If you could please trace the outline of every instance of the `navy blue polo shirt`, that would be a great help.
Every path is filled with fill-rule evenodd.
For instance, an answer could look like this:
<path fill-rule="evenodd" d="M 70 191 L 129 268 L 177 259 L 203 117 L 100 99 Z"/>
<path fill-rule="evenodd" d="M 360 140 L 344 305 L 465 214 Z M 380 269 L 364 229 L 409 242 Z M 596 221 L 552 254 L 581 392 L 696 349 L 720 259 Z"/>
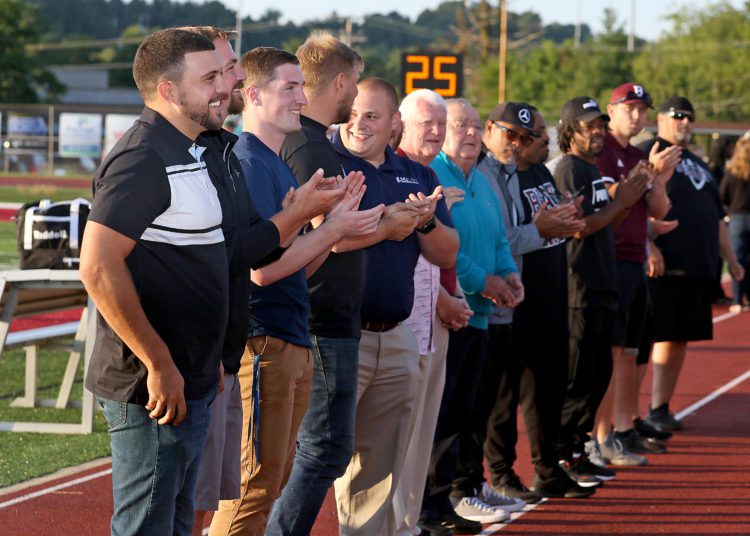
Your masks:
<path fill-rule="evenodd" d="M 250 315 L 248 337 L 267 335 L 307 348 L 311 346 L 308 331 L 310 311 L 307 282 L 304 268 L 295 273 L 267 286 L 258 286 L 251 282 L 250 303 Z M 240 161 L 251 197 L 261 217 L 266 220 L 282 210 L 282 201 L 289 188 L 298 186 L 294 174 L 279 156 L 252 134 L 243 131 L 233 150 Z"/>
<path fill-rule="evenodd" d="M 402 241 L 385 240 L 365 249 L 365 279 L 361 315 L 363 322 L 381 322 L 394 323 L 406 320 L 411 313 L 414 296 L 414 270 L 421 251 L 416 231 Z M 440 183 L 430 168 L 396 154 L 390 147 L 386 148 L 385 160 L 378 169 L 365 160 L 353 156 L 343 144 L 337 131 L 332 141 L 346 172 L 361 171 L 365 176 L 366 191 L 359 208 L 365 210 L 381 204 L 389 205 L 396 202 L 404 202 L 410 194 L 421 192 L 429 196 Z M 452 226 L 447 204 L 441 199 L 434 214 L 445 225 Z"/>

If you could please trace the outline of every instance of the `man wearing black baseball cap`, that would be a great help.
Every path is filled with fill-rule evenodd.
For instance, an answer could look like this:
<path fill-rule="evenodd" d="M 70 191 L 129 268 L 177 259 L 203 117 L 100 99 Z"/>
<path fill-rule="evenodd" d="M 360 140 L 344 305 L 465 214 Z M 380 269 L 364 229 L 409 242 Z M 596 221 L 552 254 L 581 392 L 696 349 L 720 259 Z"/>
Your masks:
<path fill-rule="evenodd" d="M 653 107 L 651 96 L 641 85 L 626 82 L 613 90 L 607 110 L 611 118 L 602 153 L 597 157 L 597 166 L 606 182 L 615 184 L 639 163 L 647 158 L 654 166 L 656 174 L 648 192 L 637 201 L 614 230 L 617 271 L 618 303 L 612 338 L 613 371 L 610 386 L 601 404 L 591 442 L 586 445 L 588 454 L 595 463 L 599 458 L 614 465 L 642 465 L 648 461 L 640 454 L 665 452 L 662 444 L 641 435 L 640 431 L 664 440 L 668 435 L 646 427 L 640 420 L 633 421 L 638 415 L 639 371 L 637 361 L 647 313 L 648 292 L 644 265 L 647 259 L 647 217 L 662 218 L 670 208 L 665 186 L 680 159 L 680 147 L 674 146 L 657 153 L 658 145 L 654 145 L 648 156 L 630 143 L 630 139 L 640 133 L 645 125 L 648 109 Z M 610 431 L 614 423 L 614 434 Z"/>
<path fill-rule="evenodd" d="M 610 381 L 612 365 L 611 337 L 618 296 L 614 240 L 611 224 L 618 222 L 646 191 L 650 176 L 645 165 L 639 164 L 623 179 L 614 185 L 604 179 L 596 166 L 596 159 L 603 150 L 610 117 L 602 111 L 594 99 L 585 96 L 572 99 L 563 106 L 561 119 L 558 126 L 558 143 L 564 155 L 555 169 L 554 175 L 558 189 L 575 197 L 581 195 L 581 206 L 585 228 L 568 242 L 570 334 L 569 376 L 566 398 L 563 406 L 558 446 L 561 466 L 572 480 L 585 487 L 593 487 L 614 476 L 610 470 L 593 465 L 585 455 L 584 446 L 594 422 L 595 414 Z M 544 495 L 544 482 L 540 486 Z"/>
<path fill-rule="evenodd" d="M 729 272 L 736 281 L 744 278 L 744 270 L 737 260 L 729 242 L 727 229 L 723 220 L 725 213 L 719 197 L 717 184 L 704 161 L 687 148 L 692 136 L 695 113 L 694 107 L 685 96 L 673 96 L 659 106 L 657 137 L 640 145 L 640 149 L 648 153 L 657 142 L 661 152 L 673 145 L 682 146 L 681 159 L 666 189 L 672 205 L 664 220 L 679 220 L 679 225 L 674 231 L 656 238 L 655 242 L 664 256 L 665 276 L 648 280 L 654 313 L 653 383 L 651 405 L 646 421 L 658 429 L 671 431 L 682 427 L 682 423 L 669 412 L 669 405 L 684 361 L 688 341 L 713 339 L 711 308 L 713 279 L 717 276 L 717 262 L 719 255 L 728 262 Z"/>

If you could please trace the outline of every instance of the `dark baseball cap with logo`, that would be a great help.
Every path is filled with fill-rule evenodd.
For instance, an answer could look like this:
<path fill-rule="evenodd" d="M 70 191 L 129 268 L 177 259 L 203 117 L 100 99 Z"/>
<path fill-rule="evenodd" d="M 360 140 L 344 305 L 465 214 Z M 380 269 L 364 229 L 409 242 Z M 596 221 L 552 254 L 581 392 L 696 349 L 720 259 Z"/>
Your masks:
<path fill-rule="evenodd" d="M 489 114 L 488 119 L 490 122 L 499 121 L 518 127 L 526 129 L 530 132 L 533 131 L 535 119 L 532 108 L 528 104 L 520 102 L 506 102 L 497 105 Z"/>
<path fill-rule="evenodd" d="M 587 123 L 601 117 L 606 121 L 610 121 L 610 117 L 601 110 L 595 99 L 587 96 L 580 96 L 567 101 L 562 108 L 561 120 L 575 119 Z"/>
<path fill-rule="evenodd" d="M 659 108 L 660 113 L 679 112 L 688 113 L 692 118 L 695 114 L 694 109 L 690 101 L 686 97 L 678 96 L 673 96 L 662 103 Z"/>
<path fill-rule="evenodd" d="M 649 108 L 653 108 L 653 101 L 651 96 L 643 87 L 643 86 L 632 83 L 627 83 L 619 86 L 611 93 L 610 104 L 613 104 L 641 102 Z"/>

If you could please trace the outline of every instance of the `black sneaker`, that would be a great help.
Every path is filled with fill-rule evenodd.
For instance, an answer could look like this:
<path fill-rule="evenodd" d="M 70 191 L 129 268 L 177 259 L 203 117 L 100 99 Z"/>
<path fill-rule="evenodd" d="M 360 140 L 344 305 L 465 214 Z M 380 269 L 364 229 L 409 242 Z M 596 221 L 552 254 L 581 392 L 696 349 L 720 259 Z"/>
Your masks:
<path fill-rule="evenodd" d="M 659 408 L 650 409 L 645 420 L 646 422 L 658 430 L 667 431 L 682 430 L 683 424 L 681 420 L 675 418 L 674 416 L 669 410 L 668 404 L 665 403 L 658 407 Z"/>
<path fill-rule="evenodd" d="M 627 431 L 623 432 L 614 431 L 615 439 L 620 440 L 625 448 L 631 452 L 639 454 L 659 454 L 666 453 L 667 449 L 661 442 L 641 436 L 635 428 L 633 428 Z"/>
<path fill-rule="evenodd" d="M 417 523 L 417 527 L 420 531 L 419 536 L 453 536 L 454 534 L 452 529 L 444 526 L 435 520 L 421 520 Z"/>
<path fill-rule="evenodd" d="M 673 436 L 672 432 L 659 430 L 647 422 L 639 418 L 633 420 L 635 428 L 641 436 L 662 441 L 668 440 Z"/>
<path fill-rule="evenodd" d="M 426 534 L 432 536 L 438 535 L 442 536 L 447 533 L 438 531 L 447 529 L 456 534 L 479 534 L 482 530 L 482 523 L 465 519 L 452 511 L 449 513 L 441 514 L 433 519 L 420 519 L 418 526 L 424 535 L 427 530 Z"/>
<path fill-rule="evenodd" d="M 576 470 L 580 473 L 592 474 L 601 481 L 609 481 L 614 479 L 617 473 L 612 469 L 605 466 L 603 467 L 591 462 L 586 454 L 582 453 L 575 461 L 576 465 Z"/>
<path fill-rule="evenodd" d="M 527 488 L 522 482 L 517 474 L 513 473 L 504 479 L 502 485 L 499 486 L 491 485 L 491 488 L 498 493 L 507 497 L 516 498 L 521 499 L 527 503 L 535 503 L 541 500 L 542 496 L 538 493 Z"/>
<path fill-rule="evenodd" d="M 581 471 L 577 459 L 571 460 L 560 460 L 559 463 L 560 467 L 572 481 L 577 483 L 580 486 L 586 488 L 601 486 L 603 481 L 592 474 L 588 472 Z"/>
<path fill-rule="evenodd" d="M 541 483 L 536 480 L 532 489 L 537 492 L 543 497 L 548 498 L 585 498 L 595 494 L 596 488 L 592 487 L 583 487 L 578 484 L 566 476 L 558 478 Z"/>

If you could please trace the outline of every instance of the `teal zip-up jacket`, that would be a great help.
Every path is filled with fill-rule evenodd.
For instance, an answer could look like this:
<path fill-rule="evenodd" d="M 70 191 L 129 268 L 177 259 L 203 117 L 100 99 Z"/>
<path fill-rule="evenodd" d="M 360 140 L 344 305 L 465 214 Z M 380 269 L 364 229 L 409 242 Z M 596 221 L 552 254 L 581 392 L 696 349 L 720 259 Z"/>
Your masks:
<path fill-rule="evenodd" d="M 488 317 L 493 308 L 492 302 L 480 295 L 485 287 L 486 275 L 491 274 L 503 277 L 518 270 L 511 254 L 499 201 L 488 181 L 474 165 L 467 176 L 441 151 L 430 165 L 444 187 L 455 186 L 465 191 L 464 200 L 453 204 L 451 211 L 454 226 L 460 236 L 460 245 L 456 262 L 458 281 L 474 314 L 469 321 L 470 326 L 480 329 L 488 329 Z"/>

